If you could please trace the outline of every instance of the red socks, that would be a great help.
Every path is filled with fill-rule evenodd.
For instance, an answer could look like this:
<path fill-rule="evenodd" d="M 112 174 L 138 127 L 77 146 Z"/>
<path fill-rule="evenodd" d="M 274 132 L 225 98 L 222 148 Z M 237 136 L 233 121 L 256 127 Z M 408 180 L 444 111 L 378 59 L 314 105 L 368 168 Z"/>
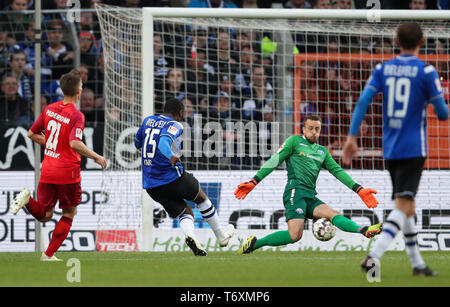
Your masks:
<path fill-rule="evenodd" d="M 26 205 L 25 206 L 30 214 L 38 220 L 43 219 L 41 218 L 45 217 L 45 208 L 39 205 L 39 203 L 31 197 L 30 196 L 28 204 Z"/>
<path fill-rule="evenodd" d="M 62 216 L 58 223 L 57 223 L 53 232 L 51 240 L 47 249 L 45 253 L 48 257 L 52 257 L 62 244 L 63 242 L 66 238 L 71 228 L 72 222 L 73 219 L 69 218 L 65 216 Z"/>

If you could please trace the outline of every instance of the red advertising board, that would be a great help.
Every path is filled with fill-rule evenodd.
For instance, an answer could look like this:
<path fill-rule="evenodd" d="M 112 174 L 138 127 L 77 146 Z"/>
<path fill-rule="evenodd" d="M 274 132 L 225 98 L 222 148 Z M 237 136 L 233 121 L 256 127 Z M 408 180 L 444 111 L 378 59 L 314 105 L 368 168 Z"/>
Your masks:
<path fill-rule="evenodd" d="M 138 251 L 138 248 L 136 232 L 135 230 L 96 230 L 96 243 L 98 251 L 108 252 L 117 251 Z"/>

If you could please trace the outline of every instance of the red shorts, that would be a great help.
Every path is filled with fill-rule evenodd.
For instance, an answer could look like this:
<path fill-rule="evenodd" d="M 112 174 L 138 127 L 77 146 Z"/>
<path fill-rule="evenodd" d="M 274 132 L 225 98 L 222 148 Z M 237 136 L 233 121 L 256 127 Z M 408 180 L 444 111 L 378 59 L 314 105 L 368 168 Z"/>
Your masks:
<path fill-rule="evenodd" d="M 57 201 L 59 201 L 59 208 L 63 209 L 70 208 L 78 206 L 81 202 L 81 197 L 82 193 L 81 186 L 81 182 L 70 184 L 57 184 L 45 183 L 39 182 L 38 186 L 37 195 L 37 200 L 40 205 L 46 208 L 45 210 L 48 211 L 52 209 L 56 204 Z"/>

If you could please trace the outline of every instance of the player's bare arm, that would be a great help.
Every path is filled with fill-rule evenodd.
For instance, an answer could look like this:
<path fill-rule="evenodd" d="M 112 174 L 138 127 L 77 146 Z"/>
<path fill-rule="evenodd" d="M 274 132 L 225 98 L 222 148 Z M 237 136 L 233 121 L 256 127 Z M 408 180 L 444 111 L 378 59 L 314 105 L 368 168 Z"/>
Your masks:
<path fill-rule="evenodd" d="M 85 157 L 92 159 L 98 164 L 102 167 L 102 170 L 106 168 L 107 164 L 107 162 L 105 158 L 88 148 L 83 142 L 76 140 L 72 140 L 70 143 L 71 148 L 75 150 L 76 152 Z"/>
<path fill-rule="evenodd" d="M 28 132 L 28 137 L 34 142 L 40 145 L 44 146 L 45 144 L 45 135 L 43 133 L 39 133 L 37 134 L 31 131 L 31 128 Z"/>
<path fill-rule="evenodd" d="M 359 149 L 357 143 L 356 137 L 352 135 L 348 135 L 343 147 L 343 157 L 342 161 L 344 165 L 349 165 L 351 162 L 353 156 L 357 153 Z"/>

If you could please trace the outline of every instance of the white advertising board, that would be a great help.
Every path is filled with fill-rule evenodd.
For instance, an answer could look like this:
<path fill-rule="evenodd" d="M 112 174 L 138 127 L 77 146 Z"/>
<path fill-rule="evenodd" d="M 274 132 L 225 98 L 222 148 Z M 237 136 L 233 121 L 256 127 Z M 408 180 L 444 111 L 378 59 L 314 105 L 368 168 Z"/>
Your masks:
<path fill-rule="evenodd" d="M 198 179 L 217 209 L 223 224 L 231 222 L 237 226 L 237 235 L 225 250 L 236 250 L 242 240 L 252 234 L 260 237 L 275 231 L 287 229 L 283 211 L 282 196 L 286 179 L 286 171 L 275 171 L 264 180 L 242 201 L 237 200 L 233 193 L 238 184 L 254 175 L 254 171 L 198 171 L 193 173 Z M 370 187 L 379 191 L 376 196 L 380 203 L 376 209 L 368 209 L 358 196 L 324 170 L 319 177 L 317 185 L 318 198 L 358 223 L 366 225 L 375 222 L 383 221 L 394 205 L 391 199 L 391 184 L 387 171 L 349 171 L 350 175 L 359 183 L 366 187 Z M 419 244 L 423 250 L 446 250 L 450 248 L 450 177 L 449 171 L 424 171 L 416 202 L 417 226 L 419 233 Z M 32 188 L 34 184 L 33 171 L 2 171 L 0 175 L 0 252 L 13 251 L 34 251 L 34 219 L 23 210 L 16 215 L 9 214 L 9 205 L 14 196 L 24 187 Z M 78 208 L 78 213 L 74 220 L 71 232 L 60 250 L 77 250 L 84 251 L 96 249 L 96 230 L 105 228 L 99 228 L 99 214 L 102 204 L 114 196 L 102 191 L 102 176 L 100 171 L 84 171 L 82 175 L 82 203 Z M 312 237 L 310 221 L 300 242 L 277 249 L 282 250 L 368 250 L 373 242 L 358 234 L 349 234 L 338 230 L 336 237 L 328 242 L 321 242 Z M 158 251 L 185 250 L 184 239 L 176 221 L 165 216 L 154 230 L 153 250 Z M 202 220 L 198 210 L 194 210 L 199 240 L 211 251 L 219 250 L 212 232 Z M 61 210 L 56 207 L 53 220 L 42 225 L 43 246 L 47 246 L 54 226 L 61 216 Z M 134 189 L 129 195 L 122 195 L 131 203 L 140 203 L 140 182 L 126 184 Z M 123 224 L 122 220 L 129 219 L 126 210 L 109 219 L 107 225 Z M 115 245 L 103 250 L 136 250 L 134 244 L 120 245 Z M 400 234 L 390 249 L 400 250 L 405 249 Z M 125 183 L 118 181 L 111 181 L 108 191 L 119 190 Z M 140 234 L 137 230 L 137 238 L 133 239 L 139 242 Z M 135 178 L 140 178 L 140 174 L 136 171 Z"/>

